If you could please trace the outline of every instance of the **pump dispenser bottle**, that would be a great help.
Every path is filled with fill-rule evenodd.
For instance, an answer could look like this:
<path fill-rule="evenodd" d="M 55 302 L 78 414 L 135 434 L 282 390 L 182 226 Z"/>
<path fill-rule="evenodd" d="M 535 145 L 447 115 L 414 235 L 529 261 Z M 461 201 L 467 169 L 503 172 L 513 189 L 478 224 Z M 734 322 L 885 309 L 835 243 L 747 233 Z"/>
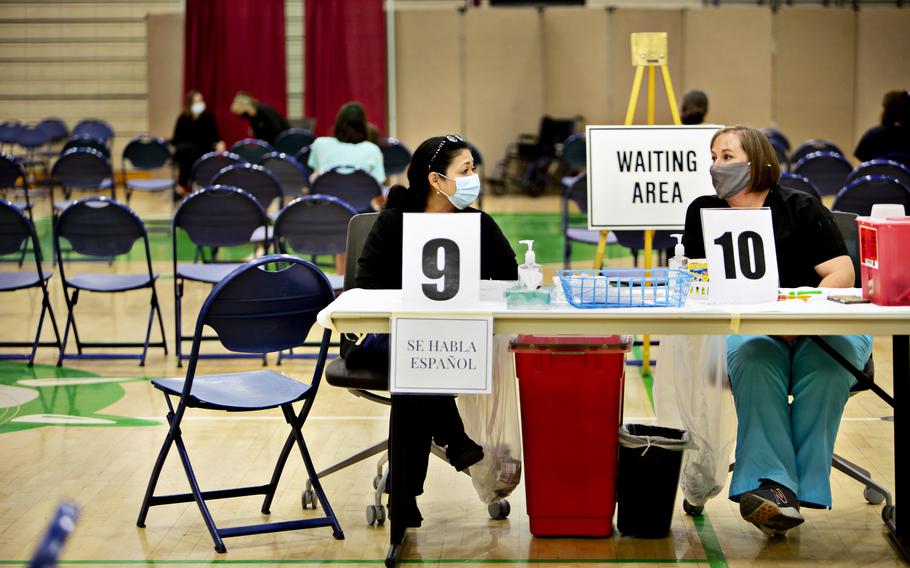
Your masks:
<path fill-rule="evenodd" d="M 526 251 L 524 263 L 518 267 L 518 275 L 520 283 L 527 289 L 534 290 L 540 287 L 543 277 L 542 266 L 536 263 L 536 256 L 533 250 L 533 240 L 521 240 L 520 243 L 528 245 L 528 250 Z"/>
<path fill-rule="evenodd" d="M 685 255 L 684 246 L 682 243 L 683 234 L 672 234 L 671 237 L 676 238 L 677 242 L 674 249 L 674 256 L 669 259 L 668 266 L 671 269 L 688 270 L 688 259 Z"/>

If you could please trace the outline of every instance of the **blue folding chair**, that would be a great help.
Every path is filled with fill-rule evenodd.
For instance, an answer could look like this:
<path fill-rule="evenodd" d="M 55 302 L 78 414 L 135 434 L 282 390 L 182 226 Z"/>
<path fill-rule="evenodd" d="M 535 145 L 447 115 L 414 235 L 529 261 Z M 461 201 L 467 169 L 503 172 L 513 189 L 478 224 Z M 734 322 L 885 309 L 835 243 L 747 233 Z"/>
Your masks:
<path fill-rule="evenodd" d="M 19 130 L 24 127 L 22 124 L 17 121 L 7 121 L 0 124 L 0 151 L 4 151 L 6 146 L 11 152 L 17 142 Z"/>
<path fill-rule="evenodd" d="M 58 507 L 53 518 L 47 527 L 45 534 L 36 549 L 29 563 L 29 568 L 55 568 L 60 554 L 66 541 L 74 529 L 79 516 L 79 508 L 72 502 L 63 502 Z"/>
<path fill-rule="evenodd" d="M 810 180 L 822 196 L 836 195 L 845 184 L 848 177 L 853 168 L 849 162 L 839 153 L 827 151 L 810 153 L 796 162 L 791 172 L 805 177 Z"/>
<path fill-rule="evenodd" d="M 782 172 L 779 184 L 782 187 L 799 191 L 812 195 L 818 199 L 821 200 L 821 195 L 816 187 L 809 179 L 804 176 L 792 173 Z"/>
<path fill-rule="evenodd" d="M 211 185 L 215 175 L 223 169 L 231 165 L 246 163 L 246 161 L 236 154 L 229 152 L 210 152 L 200 157 L 194 164 L 191 172 L 190 181 L 197 189 Z"/>
<path fill-rule="evenodd" d="M 832 142 L 821 139 L 810 139 L 796 148 L 790 157 L 790 162 L 795 164 L 810 154 L 818 152 L 833 152 L 842 156 L 844 155 L 840 148 Z"/>
<path fill-rule="evenodd" d="M 61 150 L 61 154 L 73 148 L 90 148 L 102 154 L 105 158 L 110 159 L 111 155 L 110 149 L 101 139 L 88 135 L 73 135 L 63 146 Z"/>
<path fill-rule="evenodd" d="M 39 122 L 37 126 L 45 131 L 49 137 L 51 143 L 56 143 L 66 139 L 69 135 L 69 132 L 65 122 L 62 119 L 54 117 L 48 117 Z"/>
<path fill-rule="evenodd" d="M 878 159 L 888 160 L 897 162 L 909 168 L 910 168 L 910 154 L 901 152 L 891 152 L 893 153 L 888 153 L 881 156 L 880 155 Z"/>
<path fill-rule="evenodd" d="M 882 175 L 891 178 L 895 178 L 907 187 L 910 187 L 910 167 L 905 166 L 901 163 L 893 160 L 873 159 L 857 166 L 850 174 L 847 179 L 848 184 L 858 178 L 870 175 Z"/>
<path fill-rule="evenodd" d="M 34 340 L 30 342 L 0 342 L 0 347 L 31 347 L 30 354 L 14 354 L 0 353 L 0 359 L 11 359 L 28 360 L 28 365 L 32 367 L 38 347 L 55 347 L 60 351 L 61 345 L 59 332 L 47 288 L 47 283 L 53 273 L 43 271 L 40 243 L 33 224 L 23 211 L 8 201 L 0 200 L 0 256 L 18 253 L 26 248 L 29 240 L 34 254 L 35 264 L 35 271 L 0 272 L 0 292 L 9 292 L 40 287 L 42 295 L 41 308 Z M 49 315 L 55 337 L 55 342 L 41 342 L 40 340 L 45 314 Z"/>
<path fill-rule="evenodd" d="M 150 192 L 171 191 L 174 195 L 177 187 L 176 178 L 176 169 L 173 162 L 170 148 L 163 139 L 150 135 L 145 134 L 134 137 L 124 148 L 121 159 L 122 179 L 127 204 L 129 204 L 133 190 Z M 127 162 L 135 170 L 145 172 L 155 171 L 165 167 L 170 167 L 170 176 L 165 178 L 156 178 L 128 180 L 126 170 Z"/>
<path fill-rule="evenodd" d="M 832 207 L 832 210 L 851 212 L 861 216 L 870 216 L 873 204 L 902 204 L 905 212 L 910 212 L 910 190 L 895 178 L 878 175 L 876 176 L 865 176 L 852 181 L 838 193 Z"/>
<path fill-rule="evenodd" d="M 268 211 L 276 201 L 279 209 L 283 206 L 283 194 L 280 183 L 270 172 L 260 165 L 247 163 L 228 166 L 216 174 L 212 180 L 212 185 L 221 185 L 237 187 L 246 191 L 255 197 L 264 210 Z M 249 240 L 255 243 L 262 243 L 272 238 L 271 228 L 268 224 L 257 228 Z M 275 216 L 269 215 L 270 220 Z"/>
<path fill-rule="evenodd" d="M 245 535 L 331 526 L 334 539 L 342 540 L 344 535 L 317 475 L 302 432 L 302 428 L 315 399 L 324 369 L 331 331 L 323 330 L 319 353 L 310 385 L 271 371 L 262 370 L 214 375 L 196 375 L 204 326 L 213 329 L 224 347 L 235 352 L 265 354 L 299 346 L 305 342 L 319 312 L 334 299 L 333 290 L 324 275 L 312 263 L 287 255 L 272 255 L 253 260 L 237 268 L 216 285 L 200 310 L 195 329 L 190 360 L 185 378 L 155 379 L 151 383 L 165 394 L 169 430 L 155 463 L 137 521 L 138 527 L 144 527 L 149 506 L 196 501 L 218 552 L 225 552 L 224 538 Z M 291 429 L 268 483 L 264 485 L 205 491 L 200 488 L 182 437 L 182 421 L 188 407 L 231 412 L 258 411 L 280 407 Z M 260 513 L 268 514 L 284 467 L 294 444 L 299 449 L 307 472 L 325 513 L 325 517 L 224 528 L 217 527 L 208 509 L 207 500 L 257 495 L 265 495 Z M 166 458 L 172 445 L 176 446 L 191 489 L 190 493 L 156 496 L 154 492 Z M 304 405 L 296 414 L 292 405 L 302 400 Z M 171 397 L 179 397 L 176 408 Z M 278 270 L 265 270 L 272 265 Z"/>
<path fill-rule="evenodd" d="M 562 202 L 562 221 L 564 244 L 563 269 L 570 269 L 573 242 L 595 245 L 599 244 L 600 230 L 589 230 L 586 226 L 580 226 L 576 223 L 572 223 L 570 213 L 570 204 L 574 203 L 582 214 L 587 215 L 588 211 L 587 188 L 586 174 L 582 174 L 569 181 L 565 186 Z M 608 236 L 608 243 L 617 243 L 615 235 L 611 232 Z"/>
<path fill-rule="evenodd" d="M 275 152 L 265 156 L 260 164 L 274 176 L 279 182 L 284 199 L 290 201 L 302 195 L 308 187 L 308 169 L 289 153 Z"/>
<path fill-rule="evenodd" d="M 788 156 L 786 148 L 776 139 L 768 139 L 775 153 L 776 158 L 782 171 L 788 171 L 790 168 L 790 159 Z"/>
<path fill-rule="evenodd" d="M 155 284 L 158 277 L 153 271 L 147 230 L 141 220 L 129 207 L 107 197 L 90 197 L 75 202 L 61 212 L 55 222 L 53 234 L 55 251 L 67 307 L 67 318 L 57 366 L 61 366 L 64 359 L 137 359 L 143 367 L 149 347 L 161 347 L 167 355 L 166 337 Z M 75 309 L 82 291 L 98 293 L 119 293 L 144 289 L 150 289 L 150 306 L 144 342 L 123 341 L 87 342 L 80 338 L 75 319 Z M 107 259 L 129 253 L 140 239 L 144 248 L 146 270 L 142 273 L 78 273 L 67 276 L 61 240 L 66 240 L 74 252 L 91 257 Z M 141 347 L 139 354 L 84 353 L 85 348 L 126 348 Z M 151 342 L 151 332 L 156 315 L 161 334 L 161 342 Z M 71 328 L 77 348 L 77 354 L 66 354 L 66 348 Z"/>
<path fill-rule="evenodd" d="M 299 153 L 303 149 L 310 146 L 315 140 L 316 136 L 309 130 L 302 128 L 291 128 L 279 134 L 275 141 L 275 149 L 279 152 L 293 156 Z"/>
<path fill-rule="evenodd" d="M 267 225 L 268 221 L 265 211 L 255 197 L 242 189 L 226 186 L 211 186 L 187 196 L 175 213 L 172 225 L 172 250 L 175 305 L 176 351 L 179 368 L 184 360 L 190 357 L 182 352 L 183 342 L 194 338 L 182 332 L 182 300 L 185 282 L 189 281 L 215 285 L 238 267 L 241 263 L 217 263 L 216 258 L 218 248 L 230 247 L 250 244 L 250 239 L 256 228 Z M 211 263 L 178 263 L 178 229 L 185 233 L 198 250 L 208 246 L 211 250 Z M 231 354 L 207 354 L 198 356 L 205 358 L 228 358 L 249 357 L 249 355 Z M 269 252 L 270 244 L 267 240 L 264 252 Z"/>
<path fill-rule="evenodd" d="M 103 191 L 109 189 L 112 200 L 116 198 L 113 180 L 113 171 L 107 158 L 99 152 L 90 148 L 71 148 L 63 153 L 54 164 L 51 174 L 54 182 L 60 185 L 63 191 L 64 201 L 54 201 L 53 206 L 55 212 L 64 209 L 70 205 L 70 198 L 73 190 L 88 191 Z"/>
<path fill-rule="evenodd" d="M 15 206 L 25 211 L 30 219 L 33 219 L 32 210 L 32 205 L 29 193 L 28 176 L 18 160 L 11 155 L 4 153 L 0 153 L 0 190 L 5 194 L 10 192 L 17 196 L 21 194 L 23 201 L 9 199 Z"/>
<path fill-rule="evenodd" d="M 98 119 L 85 119 L 76 124 L 73 130 L 73 136 L 86 135 L 102 140 L 105 144 L 110 145 L 114 137 L 114 132 L 111 126 L 105 121 Z"/>
<path fill-rule="evenodd" d="M 769 141 L 776 142 L 787 152 L 789 152 L 791 147 L 789 140 L 782 132 L 774 128 L 768 127 L 760 130 L 769 139 Z"/>
<path fill-rule="evenodd" d="M 382 153 L 383 158 L 384 170 L 387 175 L 397 175 L 405 172 L 411 160 L 411 151 L 398 140 L 394 138 L 385 138 L 380 140 L 379 147 Z"/>
<path fill-rule="evenodd" d="M 238 141 L 231 146 L 229 151 L 236 154 L 248 162 L 254 164 L 258 164 L 263 157 L 268 154 L 276 151 L 274 147 L 266 141 L 254 138 L 247 138 Z"/>
<path fill-rule="evenodd" d="M 20 158 L 20 162 L 25 170 L 35 173 L 41 172 L 42 179 L 46 179 L 48 171 L 48 161 L 41 151 L 46 145 L 50 143 L 50 137 L 45 130 L 36 126 L 25 126 L 19 130 L 17 138 L 17 144 L 25 150 L 25 155 Z"/>
<path fill-rule="evenodd" d="M 336 197 L 347 203 L 358 212 L 369 212 L 373 211 L 371 203 L 374 198 L 382 194 L 381 187 L 373 176 L 362 170 L 349 166 L 339 166 L 320 175 L 314 182 L 311 188 L 311 194 L 329 195 Z"/>
<path fill-rule="evenodd" d="M 570 136 L 563 142 L 561 154 L 561 159 L 570 169 L 581 170 L 587 168 L 586 141 L 585 133 L 577 133 Z"/>

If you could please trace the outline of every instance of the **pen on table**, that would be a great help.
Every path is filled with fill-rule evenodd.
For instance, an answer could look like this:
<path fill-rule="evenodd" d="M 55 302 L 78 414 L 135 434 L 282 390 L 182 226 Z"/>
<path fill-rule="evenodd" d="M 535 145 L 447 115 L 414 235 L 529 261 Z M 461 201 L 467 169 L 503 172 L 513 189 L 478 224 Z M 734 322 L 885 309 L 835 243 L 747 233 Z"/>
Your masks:
<path fill-rule="evenodd" d="M 788 296 L 793 297 L 797 296 L 812 295 L 816 295 L 824 293 L 820 290 L 800 290 L 796 291 L 792 290 L 788 292 Z"/>

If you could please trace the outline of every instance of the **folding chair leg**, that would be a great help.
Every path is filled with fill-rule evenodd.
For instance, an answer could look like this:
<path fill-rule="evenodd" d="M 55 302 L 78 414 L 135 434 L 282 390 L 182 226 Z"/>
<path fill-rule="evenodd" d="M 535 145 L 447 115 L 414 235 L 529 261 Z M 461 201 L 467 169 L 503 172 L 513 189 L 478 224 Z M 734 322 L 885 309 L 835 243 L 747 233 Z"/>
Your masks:
<path fill-rule="evenodd" d="M 157 293 L 153 285 L 152 292 L 153 296 L 152 298 L 153 302 L 156 312 L 162 339 L 164 354 L 166 355 L 168 354 L 168 350 L 165 331 L 161 307 L 157 295 Z"/>
<path fill-rule="evenodd" d="M 182 346 L 181 323 L 181 301 L 183 293 L 183 289 L 184 283 L 175 275 L 174 293 L 175 299 L 175 324 L 176 332 L 175 336 L 176 344 L 175 348 L 178 368 L 182 367 Z"/>
<path fill-rule="evenodd" d="M 295 417 L 293 409 L 290 404 L 282 405 L 285 416 L 292 428 L 292 434 L 296 441 L 305 465 L 308 474 L 313 483 L 313 487 L 326 515 L 326 518 L 332 523 L 333 531 L 333 537 L 337 540 L 344 540 L 344 534 L 329 502 L 319 479 L 305 443 L 301 430 L 308 409 L 306 405 L 299 418 Z"/>
<path fill-rule="evenodd" d="M 150 309 L 146 333 L 139 364 L 140 367 L 144 367 L 148 349 L 152 329 L 155 317 L 155 311 L 154 296 L 153 294 Z"/>
<path fill-rule="evenodd" d="M 27 364 L 29 367 L 33 366 L 38 346 L 39 346 L 42 329 L 45 315 L 50 305 L 45 291 L 42 301 L 42 305 L 37 326 L 37 329 L 31 352 Z M 58 347 L 59 345 L 59 335 L 58 337 Z M 56 324 L 55 326 L 55 333 L 56 331 Z"/>
<path fill-rule="evenodd" d="M 191 488 L 192 493 L 215 545 L 214 547 L 217 552 L 226 553 L 226 548 L 203 497 L 194 473 L 184 444 L 178 429 L 178 433 L 174 438 L 174 443 L 177 449 Z"/>
<path fill-rule="evenodd" d="M 60 367 L 64 358 L 66 346 L 68 342 L 69 332 L 71 325 L 74 327 L 73 316 L 73 305 L 71 302 L 65 289 L 64 290 L 64 296 L 66 300 L 67 308 L 67 317 L 64 329 L 63 338 L 59 352 L 56 366 Z"/>
<path fill-rule="evenodd" d="M 145 522 L 150 505 L 159 477 L 173 441 L 172 426 L 168 432 L 158 456 L 155 462 L 137 520 L 137 527 L 145 528 Z M 174 418 L 174 414 L 170 411 L 166 417 L 170 424 Z"/>
<path fill-rule="evenodd" d="M 280 453 L 273 472 L 261 509 L 262 514 L 270 514 L 270 508 L 279 481 L 286 463 L 294 444 L 294 436 L 291 432 L 286 439 L 285 443 Z"/>

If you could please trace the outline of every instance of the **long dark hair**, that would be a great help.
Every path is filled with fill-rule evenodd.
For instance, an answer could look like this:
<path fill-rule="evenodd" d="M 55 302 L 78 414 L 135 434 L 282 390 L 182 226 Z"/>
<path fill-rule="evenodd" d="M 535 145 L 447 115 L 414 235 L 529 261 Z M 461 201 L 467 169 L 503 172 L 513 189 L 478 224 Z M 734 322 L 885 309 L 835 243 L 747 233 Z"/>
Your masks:
<path fill-rule="evenodd" d="M 364 141 L 368 138 L 366 114 L 363 106 L 357 102 L 349 102 L 342 106 L 337 113 L 335 122 L 333 136 L 341 142 L 356 144 Z"/>
<path fill-rule="evenodd" d="M 890 91 L 883 97 L 883 109 L 881 119 L 881 123 L 886 126 L 891 126 L 899 124 L 905 127 L 910 126 L 910 91 Z"/>
<path fill-rule="evenodd" d="M 392 187 L 389 192 L 386 208 L 399 208 L 406 212 L 423 212 L 426 208 L 431 189 L 428 179 L 429 172 L 435 172 L 444 175 L 454 159 L 462 150 L 469 148 L 469 144 L 457 136 L 450 135 L 429 138 L 421 144 L 413 153 L 407 172 L 409 188 L 399 185 Z"/>
<path fill-rule="evenodd" d="M 194 96 L 202 94 L 197 89 L 192 89 L 187 92 L 185 100 L 185 104 L 183 112 L 187 115 L 192 115 L 191 109 L 193 102 Z"/>

